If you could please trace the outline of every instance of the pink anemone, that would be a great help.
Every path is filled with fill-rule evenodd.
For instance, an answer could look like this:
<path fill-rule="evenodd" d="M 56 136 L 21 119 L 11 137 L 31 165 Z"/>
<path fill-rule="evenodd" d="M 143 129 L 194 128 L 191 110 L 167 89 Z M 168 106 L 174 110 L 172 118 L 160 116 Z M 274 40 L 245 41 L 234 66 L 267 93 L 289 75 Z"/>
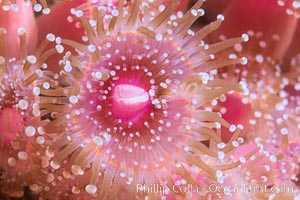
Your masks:
<path fill-rule="evenodd" d="M 66 53 L 61 63 L 63 70 L 59 73 L 64 83 L 60 88 L 49 88 L 48 93 L 54 103 L 45 109 L 49 114 L 56 113 L 51 122 L 45 125 L 44 129 L 53 140 L 48 140 L 41 148 L 49 159 L 49 171 L 53 171 L 54 181 L 72 184 L 72 190 L 67 191 L 70 197 L 90 194 L 92 198 L 101 198 L 114 199 L 122 192 L 126 193 L 132 198 L 150 197 L 155 199 L 161 196 L 147 191 L 137 191 L 135 187 L 140 183 L 148 185 L 157 183 L 172 186 L 176 176 L 196 184 L 190 174 L 193 165 L 210 177 L 215 178 L 215 172 L 201 159 L 206 159 L 206 155 L 210 157 L 217 157 L 212 147 L 207 147 L 199 141 L 210 141 L 212 146 L 222 142 L 221 138 L 215 131 L 216 125 L 231 126 L 217 114 L 204 109 L 206 104 L 231 90 L 240 91 L 239 85 L 216 79 L 208 72 L 226 65 L 245 62 L 240 58 L 219 60 L 212 55 L 245 40 L 244 36 L 226 41 L 226 45 L 206 44 L 200 41 L 211 31 L 207 29 L 195 33 L 189 29 L 195 20 L 203 13 L 200 7 L 203 2 L 199 1 L 184 15 L 172 14 L 176 6 L 175 0 L 167 6 L 149 7 L 151 12 L 147 12 L 148 5 L 137 1 L 124 7 L 124 1 L 119 1 L 118 5 L 110 8 L 83 6 L 73 10 L 73 14 L 81 20 L 86 33 L 85 44 L 62 38 L 61 43 L 73 47 L 78 54 Z M 81 181 L 71 182 L 66 178 L 60 179 L 59 173 L 70 174 L 75 177 L 82 176 Z M 61 190 L 56 198 L 60 198 L 66 188 L 58 188 L 52 184 L 52 190 Z M 221 15 L 215 25 L 223 20 Z M 47 195 L 47 191 L 43 191 L 42 195 Z M 202 156 L 194 156 L 195 152 Z M 235 136 L 240 132 L 236 129 Z M 174 193 L 173 195 L 187 195 Z M 174 154 L 171 158 L 169 152 Z"/>
<path fill-rule="evenodd" d="M 236 36 L 242 32 L 253 31 L 256 33 L 260 32 L 263 34 L 261 40 L 265 41 L 268 45 L 273 37 L 279 37 L 278 42 L 271 47 L 273 49 L 267 54 L 275 59 L 278 59 L 282 57 L 291 43 L 293 36 L 297 24 L 297 20 L 293 15 L 288 15 L 286 11 L 288 7 L 293 2 L 288 0 L 284 6 L 279 6 L 277 0 L 268 0 L 256 1 L 248 0 L 246 1 L 232 0 L 223 12 L 226 20 L 224 22 L 216 33 L 217 36 L 222 35 L 227 37 L 231 37 Z"/>
<path fill-rule="evenodd" d="M 0 149 L 1 161 L 0 159 L 1 177 L 0 192 L 8 195 L 12 197 L 23 197 L 25 188 L 29 188 L 29 185 L 38 181 L 44 177 L 39 166 L 35 161 L 36 152 L 33 150 L 36 143 L 43 142 L 43 137 L 39 127 L 43 124 L 40 117 L 41 113 L 39 106 L 40 79 L 46 72 L 42 71 L 45 66 L 44 61 L 52 54 L 51 51 L 44 52 L 44 46 L 40 48 L 32 54 L 27 55 L 26 36 L 26 30 L 22 27 L 17 30 L 18 40 L 19 41 L 18 48 L 19 52 L 14 51 L 13 53 L 17 54 L 20 58 L 12 57 L 3 42 L 0 48 L 0 137 Z M 0 41 L 7 41 L 6 36 L 10 34 L 5 28 L 0 28 Z M 34 173 L 39 176 L 33 176 Z M 45 40 L 44 44 L 48 43 Z"/>

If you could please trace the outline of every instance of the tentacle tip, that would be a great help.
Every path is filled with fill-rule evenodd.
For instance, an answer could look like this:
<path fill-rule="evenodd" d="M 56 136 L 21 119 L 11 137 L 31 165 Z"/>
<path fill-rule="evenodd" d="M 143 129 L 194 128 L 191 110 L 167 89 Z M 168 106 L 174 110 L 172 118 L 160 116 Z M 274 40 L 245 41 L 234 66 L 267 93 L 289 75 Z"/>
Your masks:
<path fill-rule="evenodd" d="M 244 42 L 248 42 L 249 40 L 249 35 L 245 33 L 243 34 L 241 35 L 243 36 L 241 36 Z"/>
<path fill-rule="evenodd" d="M 246 57 L 242 57 L 241 59 L 241 63 L 242 65 L 246 65 L 248 63 L 248 59 Z"/>
<path fill-rule="evenodd" d="M 224 21 L 225 19 L 224 15 L 220 14 L 217 16 L 217 20 Z"/>
<path fill-rule="evenodd" d="M 26 29 L 23 27 L 19 27 L 17 31 L 18 35 L 21 36 L 25 34 L 26 33 Z"/>
<path fill-rule="evenodd" d="M 5 35 L 7 34 L 7 30 L 3 27 L 0 27 L 0 34 Z"/>

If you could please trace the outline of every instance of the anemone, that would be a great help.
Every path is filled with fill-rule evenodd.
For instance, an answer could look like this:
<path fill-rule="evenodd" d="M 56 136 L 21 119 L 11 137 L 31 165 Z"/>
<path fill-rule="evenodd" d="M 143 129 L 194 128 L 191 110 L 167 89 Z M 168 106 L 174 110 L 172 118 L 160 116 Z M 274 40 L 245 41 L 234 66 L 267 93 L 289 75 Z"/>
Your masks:
<path fill-rule="evenodd" d="M 40 109 L 38 105 L 39 97 L 39 79 L 46 74 L 42 71 L 44 67 L 43 63 L 54 51 L 50 50 L 44 52 L 44 48 L 47 42 L 34 54 L 28 56 L 26 46 L 26 33 L 23 27 L 18 29 L 20 45 L 20 56 L 17 58 L 10 56 L 5 47 L 5 39 L 7 32 L 5 28 L 0 28 L 0 38 L 1 42 L 0 51 L 0 82 L 1 84 L 0 91 L 0 150 L 1 158 L 0 167 L 3 172 L 1 178 L 3 179 L 0 186 L 0 191 L 14 197 L 22 197 L 24 193 L 24 188 L 43 177 L 39 170 L 39 165 L 36 165 L 33 158 L 35 154 L 33 150 L 36 141 L 40 141 L 41 137 L 39 133 L 39 128 L 42 123 L 40 119 Z M 32 177 L 33 173 L 39 174 L 40 178 Z"/>
<path fill-rule="evenodd" d="M 209 177 L 216 180 L 216 170 L 205 161 L 210 157 L 214 158 L 218 157 L 214 146 L 222 142 L 221 136 L 214 130 L 222 126 L 230 127 L 229 123 L 222 119 L 218 114 L 205 109 L 205 105 L 223 94 L 233 90 L 240 91 L 239 85 L 214 78 L 214 70 L 224 66 L 247 62 L 246 58 L 220 59 L 214 55 L 236 44 L 247 40 L 247 35 L 214 44 L 207 44 L 202 40 L 220 25 L 223 18 L 221 14 L 216 21 L 197 32 L 193 32 L 190 28 L 194 21 L 205 12 L 200 7 L 203 1 L 199 1 L 186 13 L 173 14 L 177 2 L 172 0 L 168 6 L 159 5 L 150 7 L 148 3 L 137 1 L 124 7 L 124 1 L 119 1 L 117 6 L 111 8 L 88 4 L 70 11 L 80 19 L 86 32 L 85 40 L 87 44 L 81 44 L 77 42 L 57 37 L 52 34 L 47 35 L 54 41 L 58 42 L 57 51 L 63 53 L 65 44 L 75 48 L 78 54 L 67 52 L 61 62 L 62 70 L 58 79 L 60 83 L 56 88 L 49 87 L 41 90 L 48 103 L 40 106 L 44 114 L 48 113 L 52 118 L 43 128 L 49 139 L 40 147 L 48 158 L 48 162 L 54 183 L 51 187 L 56 187 L 58 199 L 60 195 L 77 197 L 89 194 L 91 198 L 114 199 L 123 192 L 128 194 L 130 198 L 144 197 L 159 198 L 160 195 L 137 191 L 135 187 L 138 183 L 149 185 L 158 183 L 169 186 L 174 185 L 175 176 L 197 185 L 197 183 L 188 173 L 196 168 Z M 204 141 L 211 143 L 211 146 L 205 146 Z M 240 128 L 233 133 L 238 136 Z M 182 193 L 173 195 L 186 195 Z M 230 144 L 227 149 L 232 149 Z"/>

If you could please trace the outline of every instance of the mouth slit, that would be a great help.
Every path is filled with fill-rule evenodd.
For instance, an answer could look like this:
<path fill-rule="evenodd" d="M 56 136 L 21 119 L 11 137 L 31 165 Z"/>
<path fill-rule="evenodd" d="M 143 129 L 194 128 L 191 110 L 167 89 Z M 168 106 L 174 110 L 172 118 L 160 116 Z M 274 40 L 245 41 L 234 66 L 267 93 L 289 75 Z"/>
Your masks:
<path fill-rule="evenodd" d="M 112 102 L 112 111 L 114 116 L 118 118 L 120 118 L 125 121 L 127 121 L 136 116 L 140 113 L 146 110 L 149 104 L 149 98 L 150 100 L 148 93 L 142 88 L 134 85 L 128 84 L 119 84 L 113 89 Z"/>

